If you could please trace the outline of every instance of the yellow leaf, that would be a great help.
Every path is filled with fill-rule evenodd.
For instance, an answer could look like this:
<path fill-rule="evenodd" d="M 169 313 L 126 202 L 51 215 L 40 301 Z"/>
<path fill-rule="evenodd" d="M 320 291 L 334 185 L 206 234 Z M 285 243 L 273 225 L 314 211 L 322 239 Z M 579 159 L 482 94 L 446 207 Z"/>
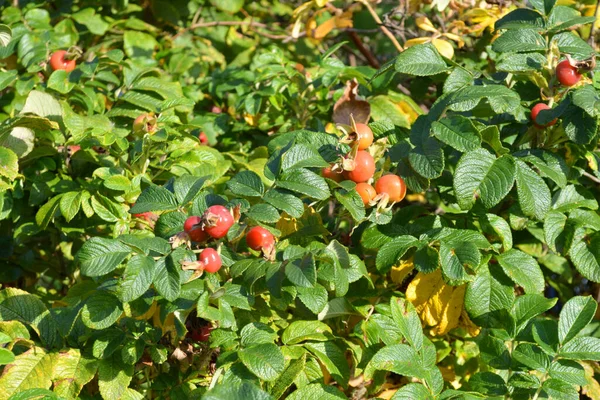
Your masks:
<path fill-rule="evenodd" d="M 479 333 L 481 329 L 481 328 L 474 324 L 470 319 L 467 312 L 463 309 L 460 320 L 460 326 L 465 328 L 467 331 L 472 337 L 476 337 Z"/>
<path fill-rule="evenodd" d="M 431 38 L 427 37 L 420 37 L 416 38 L 410 39 L 405 43 L 405 48 L 411 47 L 418 44 L 428 43 L 431 42 Z"/>
<path fill-rule="evenodd" d="M 464 42 L 461 37 L 455 34 L 451 33 L 445 33 L 442 35 L 456 42 L 460 48 L 464 46 Z"/>
<path fill-rule="evenodd" d="M 432 43 L 436 48 L 439 52 L 440 54 L 449 59 L 452 59 L 454 55 L 454 49 L 452 45 L 448 42 L 442 39 L 434 39 L 433 38 Z"/>
<path fill-rule="evenodd" d="M 308 2 L 302 4 L 296 8 L 293 12 L 293 16 L 294 18 L 298 18 L 301 14 L 303 14 L 309 11 L 312 7 L 313 3 L 312 1 L 308 1 Z"/>
<path fill-rule="evenodd" d="M 315 29 L 316 21 L 311 17 L 311 25 L 307 24 L 307 36 L 317 39 L 322 39 L 334 29 L 337 28 L 345 28 L 352 27 L 353 23 L 352 16 L 352 12 L 344 12 L 343 14 L 331 17 L 320 25 Z"/>
<path fill-rule="evenodd" d="M 445 335 L 451 330 L 459 326 L 460 321 L 465 327 L 470 323 L 469 329 L 473 331 L 477 329 L 467 317 L 466 321 L 463 315 L 463 307 L 466 285 L 456 286 L 447 285 L 443 280 L 442 271 L 439 269 L 429 274 L 419 273 L 410 283 L 406 291 L 406 297 L 415 307 L 421 319 L 426 326 L 432 327 L 431 332 L 432 335 Z"/>
<path fill-rule="evenodd" d="M 437 33 L 438 31 L 433 25 L 431 21 L 426 17 L 422 16 L 424 17 L 417 17 L 415 21 L 416 25 L 421 29 L 428 32 Z"/>
<path fill-rule="evenodd" d="M 253 115 L 246 113 L 244 113 L 244 119 L 247 124 L 251 126 L 256 126 L 258 122 L 258 117 L 257 115 Z"/>
<path fill-rule="evenodd" d="M 315 4 L 316 3 L 318 7 L 323 7 L 330 1 L 328 0 L 315 0 Z"/>
<path fill-rule="evenodd" d="M 511 10 L 511 8 L 506 7 L 501 10 L 495 6 L 489 9 L 475 8 L 470 10 L 465 13 L 463 17 L 468 23 L 467 31 L 476 35 L 480 35 L 488 28 L 493 32 L 495 22 Z"/>
<path fill-rule="evenodd" d="M 401 284 L 407 276 L 411 273 L 414 268 L 413 258 L 407 260 L 402 260 L 401 263 L 397 266 L 392 267 L 391 274 L 391 278 L 393 282 L 397 284 Z"/>

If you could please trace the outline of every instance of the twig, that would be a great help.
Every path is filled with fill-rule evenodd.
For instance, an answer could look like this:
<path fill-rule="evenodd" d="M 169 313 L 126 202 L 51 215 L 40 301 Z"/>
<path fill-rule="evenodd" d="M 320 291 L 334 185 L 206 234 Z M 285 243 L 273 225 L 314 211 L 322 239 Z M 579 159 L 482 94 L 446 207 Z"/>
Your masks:
<path fill-rule="evenodd" d="M 583 171 L 582 175 L 595 182 L 599 184 L 600 184 L 600 179 L 597 178 L 593 175 L 585 171 Z"/>
<path fill-rule="evenodd" d="M 347 33 L 351 39 L 361 53 L 365 56 L 369 63 L 373 68 L 380 69 L 380 63 L 368 49 L 364 45 L 362 41 L 356 32 L 351 31 Z"/>
<path fill-rule="evenodd" d="M 384 26 L 382 21 L 378 15 L 367 0 L 356 0 L 367 7 L 368 10 L 375 21 L 379 25 L 381 30 L 392 42 L 399 52 L 403 52 L 404 50 L 393 34 Z"/>

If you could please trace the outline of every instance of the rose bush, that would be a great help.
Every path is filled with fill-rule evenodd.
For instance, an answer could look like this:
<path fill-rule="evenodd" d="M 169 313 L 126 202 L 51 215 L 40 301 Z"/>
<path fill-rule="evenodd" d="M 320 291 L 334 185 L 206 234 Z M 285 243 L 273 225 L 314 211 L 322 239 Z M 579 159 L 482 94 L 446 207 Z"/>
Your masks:
<path fill-rule="evenodd" d="M 412 3 L 396 8 L 363 0 L 342 2 L 311 1 L 293 6 L 281 1 L 154 1 L 146 2 L 30 2 L 1 8 L 0 46 L 0 167 L 0 398 L 362 399 L 599 398 L 600 333 L 595 319 L 600 286 L 600 217 L 598 213 L 598 123 L 600 98 L 595 59 L 593 17 L 552 1 L 531 1 L 531 8 Z"/>

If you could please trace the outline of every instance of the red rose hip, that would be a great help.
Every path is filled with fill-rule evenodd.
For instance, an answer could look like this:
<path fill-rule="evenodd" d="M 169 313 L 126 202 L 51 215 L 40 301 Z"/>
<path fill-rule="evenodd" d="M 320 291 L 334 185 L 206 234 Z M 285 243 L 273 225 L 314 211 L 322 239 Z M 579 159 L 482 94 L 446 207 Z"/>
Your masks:
<path fill-rule="evenodd" d="M 268 230 L 264 228 L 259 226 L 255 226 L 249 230 L 246 236 L 246 241 L 249 247 L 254 250 L 263 250 L 268 251 L 273 248 L 275 241 L 274 236 Z"/>
<path fill-rule="evenodd" d="M 362 150 L 357 152 L 354 162 L 355 162 L 355 166 L 354 170 L 350 171 L 346 171 L 345 175 L 349 179 L 355 182 L 355 183 L 366 182 L 371 179 L 374 174 L 375 170 L 375 163 L 373 157 L 366 151 Z"/>
<path fill-rule="evenodd" d="M 556 76 L 559 82 L 564 86 L 570 87 L 573 86 L 579 82 L 582 76 L 579 72 L 577 68 L 570 63 L 569 60 L 564 60 L 557 65 L 556 70 Z"/>
<path fill-rule="evenodd" d="M 406 187 L 405 183 L 401 177 L 392 174 L 388 174 L 383 176 L 379 178 L 375 184 L 375 189 L 378 194 L 387 194 L 390 202 L 399 202 L 405 197 L 406 193 Z"/>
<path fill-rule="evenodd" d="M 551 109 L 547 104 L 543 103 L 538 103 L 532 108 L 531 113 L 531 118 L 535 126 L 539 128 L 542 128 L 554 125 L 557 121 L 557 119 L 555 119 L 546 124 L 539 124 L 536 122 L 539 113 L 544 110 L 549 110 Z"/>
<path fill-rule="evenodd" d="M 218 239 L 224 237 L 233 224 L 234 220 L 232 215 L 226 207 L 219 205 L 215 205 L 208 208 L 205 212 L 202 218 L 203 220 L 204 231 L 212 237 Z"/>
<path fill-rule="evenodd" d="M 218 252 L 211 248 L 206 248 L 200 253 L 199 257 L 199 261 L 203 264 L 204 270 L 209 273 L 216 273 L 220 269 L 222 265 L 222 261 L 220 256 Z"/>
<path fill-rule="evenodd" d="M 59 70 L 64 70 L 67 72 L 73 71 L 76 66 L 76 59 L 66 59 L 67 55 L 67 51 L 63 50 L 57 50 L 51 55 L 50 62 L 51 67 L 54 71 Z"/>

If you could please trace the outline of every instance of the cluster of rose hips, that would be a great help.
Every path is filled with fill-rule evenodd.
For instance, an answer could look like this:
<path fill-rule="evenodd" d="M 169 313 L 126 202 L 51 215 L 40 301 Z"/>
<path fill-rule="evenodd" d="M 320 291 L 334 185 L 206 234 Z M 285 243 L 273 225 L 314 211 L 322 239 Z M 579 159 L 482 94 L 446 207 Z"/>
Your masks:
<path fill-rule="evenodd" d="M 376 170 L 374 158 L 367 150 L 373 142 L 374 138 L 372 130 L 366 124 L 356 123 L 351 118 L 351 132 L 344 141 L 351 143 L 352 149 L 340 162 L 327 167 L 322 170 L 322 176 L 335 181 L 350 180 L 356 183 L 356 189 L 366 207 L 378 204 L 381 208 L 390 203 L 400 202 L 406 196 L 406 185 L 402 178 L 394 174 L 386 174 L 377 179 L 374 187 L 369 183 L 372 179 Z"/>
<path fill-rule="evenodd" d="M 562 86 L 571 87 L 577 84 L 582 79 L 582 72 L 592 69 L 595 62 L 593 58 L 591 61 L 576 62 L 569 57 L 567 59 L 560 62 L 557 66 L 555 71 L 555 75 L 558 81 Z M 531 110 L 531 119 L 537 128 L 544 128 L 555 125 L 557 122 L 557 118 L 545 124 L 537 123 L 537 117 L 541 111 L 551 109 L 551 107 L 544 103 L 537 103 Z"/>
<path fill-rule="evenodd" d="M 226 236 L 229 230 L 234 223 L 234 218 L 230 211 L 225 207 L 220 205 L 213 205 L 208 208 L 202 216 L 192 216 L 187 218 L 184 224 L 184 233 L 192 242 L 203 243 L 210 239 L 220 239 Z M 274 250 L 275 244 L 275 237 L 266 229 L 259 226 L 255 226 L 250 229 L 246 236 L 246 242 L 250 248 L 257 251 L 261 251 L 266 255 L 271 255 Z M 209 247 L 202 250 L 199 255 L 197 263 L 191 263 L 191 268 L 184 266 L 185 269 L 203 270 L 209 273 L 216 273 L 222 267 L 222 261 L 219 253 L 214 249 Z"/>

